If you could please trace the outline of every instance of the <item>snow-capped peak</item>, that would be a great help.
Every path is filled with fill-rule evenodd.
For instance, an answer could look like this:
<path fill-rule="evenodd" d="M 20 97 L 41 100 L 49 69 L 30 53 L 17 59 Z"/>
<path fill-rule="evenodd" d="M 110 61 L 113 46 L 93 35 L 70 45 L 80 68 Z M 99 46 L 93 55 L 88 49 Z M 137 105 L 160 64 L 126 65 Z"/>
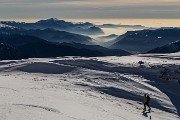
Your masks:
<path fill-rule="evenodd" d="M 58 19 L 56 18 L 51 18 L 47 20 L 58 21 Z"/>

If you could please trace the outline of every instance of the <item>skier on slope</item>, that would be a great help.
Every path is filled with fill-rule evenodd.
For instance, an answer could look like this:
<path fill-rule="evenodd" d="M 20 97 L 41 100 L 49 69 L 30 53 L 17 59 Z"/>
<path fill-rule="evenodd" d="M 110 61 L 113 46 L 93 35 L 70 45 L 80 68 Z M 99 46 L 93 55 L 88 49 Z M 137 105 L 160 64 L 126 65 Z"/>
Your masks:
<path fill-rule="evenodd" d="M 144 95 L 144 110 L 146 110 L 146 106 L 148 106 L 149 109 L 147 110 L 150 111 L 151 109 L 149 105 L 150 98 L 149 95 L 145 94 Z"/>

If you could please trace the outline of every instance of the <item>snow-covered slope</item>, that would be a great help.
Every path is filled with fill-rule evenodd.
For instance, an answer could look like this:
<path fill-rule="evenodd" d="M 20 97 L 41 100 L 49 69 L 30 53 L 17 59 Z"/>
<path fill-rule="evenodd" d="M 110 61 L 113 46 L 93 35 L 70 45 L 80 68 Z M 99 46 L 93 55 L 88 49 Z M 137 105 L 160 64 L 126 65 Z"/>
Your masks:
<path fill-rule="evenodd" d="M 179 113 L 180 99 L 179 93 L 180 91 L 180 85 L 175 78 L 174 80 L 166 81 L 159 78 L 160 72 L 165 66 L 171 70 L 178 68 L 180 65 L 180 53 L 174 54 L 166 54 L 162 55 L 158 54 L 154 55 L 150 54 L 133 56 L 115 57 L 93 57 L 89 58 L 77 57 L 67 57 L 39 59 L 38 58 L 15 61 L 1 61 L 0 64 L 1 75 L 0 80 L 0 116 L 1 120 L 77 120 L 149 120 L 151 115 L 152 120 L 178 120 L 179 118 L 177 114 Z M 143 111 L 143 93 L 148 93 L 151 97 L 150 105 L 152 106 L 152 111 L 151 113 Z M 138 61 L 144 61 L 143 65 L 139 66 Z"/>
<path fill-rule="evenodd" d="M 114 40 L 113 39 L 114 44 L 109 47 L 118 49 L 119 48 L 127 51 L 131 53 L 145 53 L 155 48 L 160 47 L 165 45 L 176 41 L 180 39 L 180 29 L 178 28 L 162 28 L 158 29 L 148 29 L 136 31 L 129 31 L 123 35 L 121 36 L 120 36 Z"/>
<path fill-rule="evenodd" d="M 2 24 L 0 21 L 0 28 L 13 29 L 17 28 L 9 25 L 3 24 Z"/>
<path fill-rule="evenodd" d="M 176 41 L 172 43 L 170 43 L 164 46 L 153 49 L 148 52 L 149 53 L 169 53 L 180 52 L 180 40 L 179 40 L 177 41 Z"/>

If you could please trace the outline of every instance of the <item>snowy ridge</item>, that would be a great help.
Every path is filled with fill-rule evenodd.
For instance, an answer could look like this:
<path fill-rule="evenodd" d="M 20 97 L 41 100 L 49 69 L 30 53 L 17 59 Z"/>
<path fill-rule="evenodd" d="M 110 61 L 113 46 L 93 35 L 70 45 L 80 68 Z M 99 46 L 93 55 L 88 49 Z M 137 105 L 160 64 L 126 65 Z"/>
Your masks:
<path fill-rule="evenodd" d="M 149 51 L 148 53 L 170 53 L 179 52 L 180 50 L 180 40 L 177 40 L 177 41 L 170 43 L 161 47 L 156 48 Z"/>
<path fill-rule="evenodd" d="M 34 58 L 25 60 L 9 61 L 10 60 L 0 61 L 0 67 L 1 73 L 0 84 L 0 109 L 1 113 L 0 116 L 2 120 L 14 120 L 15 118 L 19 120 L 51 120 L 49 119 L 57 120 L 61 119 L 62 120 L 149 120 L 151 115 L 152 120 L 179 120 L 178 114 L 180 109 L 179 104 L 180 96 L 179 98 L 180 85 L 174 77 L 171 81 L 166 81 L 159 78 L 160 73 L 164 66 L 172 70 L 180 67 L 179 57 L 180 53 L 175 53 L 173 54 L 152 54 L 118 57 L 70 57 L 48 58 L 41 59 L 39 58 Z M 143 97 L 144 93 L 148 93 L 151 98 L 150 106 L 153 108 L 151 113 L 143 111 Z M 141 67 L 137 62 L 141 60 L 145 63 Z"/>
<path fill-rule="evenodd" d="M 15 29 L 17 27 L 6 25 L 7 24 L 2 24 L 0 21 L 0 28 L 6 28 L 11 29 Z"/>

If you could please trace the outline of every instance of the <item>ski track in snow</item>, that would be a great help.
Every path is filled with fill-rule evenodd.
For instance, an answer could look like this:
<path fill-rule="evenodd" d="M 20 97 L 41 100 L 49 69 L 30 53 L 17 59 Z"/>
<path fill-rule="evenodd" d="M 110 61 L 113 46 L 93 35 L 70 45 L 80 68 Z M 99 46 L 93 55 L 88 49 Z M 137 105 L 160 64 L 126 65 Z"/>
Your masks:
<path fill-rule="evenodd" d="M 175 54 L 153 55 L 142 55 L 118 57 L 93 57 L 89 58 L 83 57 L 70 57 L 46 58 L 42 59 L 38 58 L 24 60 L 10 61 L 1 61 L 0 64 L 1 75 L 0 82 L 0 118 L 3 120 L 47 120 L 51 119 L 56 120 L 62 119 L 63 120 L 121 120 L 146 120 L 151 116 L 153 120 L 179 120 L 178 115 L 180 110 L 179 103 L 180 99 L 179 94 L 180 90 L 180 86 L 176 80 L 167 81 L 159 79 L 160 72 L 164 66 L 170 69 L 175 69 L 174 67 L 180 66 L 180 53 Z M 144 93 L 150 94 L 151 98 L 152 113 L 143 112 L 143 97 Z M 141 60 L 144 61 L 144 65 L 140 67 L 137 62 Z"/>
<path fill-rule="evenodd" d="M 12 105 L 19 106 L 30 107 L 34 108 L 38 108 L 46 110 L 51 112 L 60 113 L 58 110 L 51 108 L 43 106 L 34 105 L 22 104 L 14 104 Z"/>

